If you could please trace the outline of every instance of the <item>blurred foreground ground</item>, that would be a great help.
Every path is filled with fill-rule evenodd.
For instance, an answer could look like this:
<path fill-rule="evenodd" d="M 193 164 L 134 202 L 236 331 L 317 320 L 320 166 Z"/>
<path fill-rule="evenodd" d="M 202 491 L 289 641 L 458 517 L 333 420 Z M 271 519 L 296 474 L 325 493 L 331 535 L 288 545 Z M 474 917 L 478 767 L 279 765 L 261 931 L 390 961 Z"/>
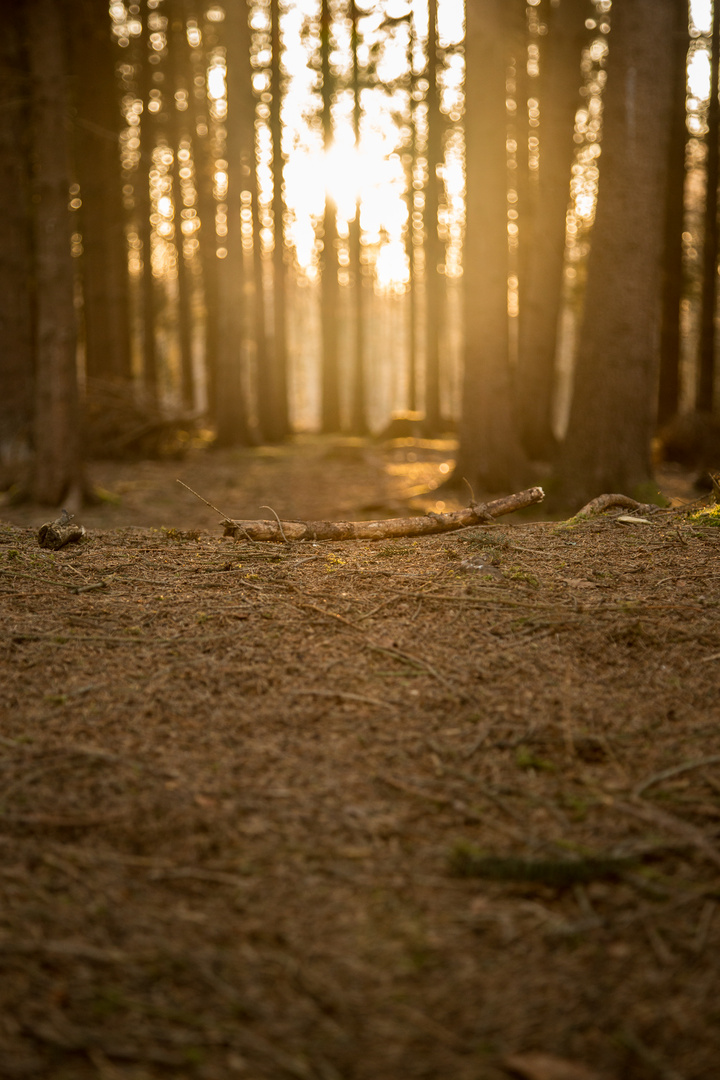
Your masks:
<path fill-rule="evenodd" d="M 284 1080 L 502 1080 L 716 1080 L 720 1055 L 720 527 L 663 510 L 641 523 L 621 523 L 617 510 L 573 527 L 503 518 L 491 525 L 418 540 L 270 545 L 223 539 L 216 515 L 173 481 L 178 475 L 231 517 L 267 516 L 266 503 L 284 517 L 383 517 L 407 508 L 408 487 L 431 485 L 451 459 L 440 446 L 425 460 L 389 460 L 386 452 L 349 445 L 304 454 L 268 451 L 94 470 L 94 477 L 121 501 L 78 515 L 89 530 L 83 542 L 52 553 L 37 547 L 36 526 L 55 512 L 0 509 L 0 1077 L 100 1080 Z"/>

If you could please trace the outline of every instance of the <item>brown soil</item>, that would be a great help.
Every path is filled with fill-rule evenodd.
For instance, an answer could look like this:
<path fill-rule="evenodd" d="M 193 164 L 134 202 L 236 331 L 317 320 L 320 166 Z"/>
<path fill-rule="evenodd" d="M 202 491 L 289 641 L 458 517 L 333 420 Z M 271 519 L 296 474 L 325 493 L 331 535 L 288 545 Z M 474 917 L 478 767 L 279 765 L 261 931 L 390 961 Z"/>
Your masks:
<path fill-rule="evenodd" d="M 197 455 L 177 464 L 102 465 L 93 477 L 119 499 L 81 515 L 87 538 L 54 553 L 37 547 L 37 527 L 52 514 L 21 507 L 0 511 L 0 602 L 3 611 L 0 677 L 0 1078 L 250 1080 L 498 1080 L 511 1074 L 531 1080 L 717 1080 L 720 1055 L 720 574 L 720 531 L 671 510 L 650 515 L 648 523 L 622 524 L 616 511 L 571 527 L 517 518 L 421 540 L 270 545 L 221 538 L 216 515 L 173 481 L 178 475 L 230 517 L 269 516 L 258 506 L 270 503 L 282 517 L 381 517 L 404 509 L 409 491 L 441 479 L 452 448 L 408 443 L 385 449 L 307 440 L 293 450 Z"/>

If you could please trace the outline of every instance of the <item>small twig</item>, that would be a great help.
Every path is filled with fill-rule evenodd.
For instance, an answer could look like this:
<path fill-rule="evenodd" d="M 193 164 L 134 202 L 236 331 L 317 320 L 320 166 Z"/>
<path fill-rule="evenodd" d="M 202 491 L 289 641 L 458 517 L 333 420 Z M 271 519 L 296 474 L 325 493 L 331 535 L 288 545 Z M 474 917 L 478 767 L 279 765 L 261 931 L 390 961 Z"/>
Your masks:
<path fill-rule="evenodd" d="M 229 517 L 189 486 L 180 479 L 176 479 L 176 481 L 188 490 L 207 506 L 212 509 L 223 519 L 227 519 Z"/>
<path fill-rule="evenodd" d="M 271 506 L 267 505 L 261 505 L 260 508 L 263 509 L 268 509 L 274 516 L 277 522 L 279 530 L 284 542 L 289 543 L 287 536 L 285 534 L 282 523 L 277 513 Z"/>
<path fill-rule="evenodd" d="M 684 763 L 661 771 L 653 775 L 636 787 L 633 791 L 633 796 L 638 797 L 641 795 L 650 787 L 667 779 L 695 769 L 720 762 L 720 755 L 712 755 L 707 757 Z"/>

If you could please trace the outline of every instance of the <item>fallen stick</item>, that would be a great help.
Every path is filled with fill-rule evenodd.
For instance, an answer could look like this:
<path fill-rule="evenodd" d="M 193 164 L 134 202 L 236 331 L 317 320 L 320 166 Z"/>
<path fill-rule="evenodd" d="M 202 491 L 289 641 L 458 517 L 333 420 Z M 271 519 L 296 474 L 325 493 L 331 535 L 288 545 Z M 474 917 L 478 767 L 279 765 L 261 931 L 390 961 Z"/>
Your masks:
<path fill-rule="evenodd" d="M 255 541 L 275 541 L 330 540 L 381 539 L 395 537 L 412 537 L 442 533 L 492 521 L 496 518 L 542 501 L 544 494 L 542 487 L 535 487 L 483 504 L 474 503 L 464 509 L 442 514 L 431 512 L 421 517 L 349 522 L 313 521 L 245 520 L 223 519 L 224 536 Z"/>

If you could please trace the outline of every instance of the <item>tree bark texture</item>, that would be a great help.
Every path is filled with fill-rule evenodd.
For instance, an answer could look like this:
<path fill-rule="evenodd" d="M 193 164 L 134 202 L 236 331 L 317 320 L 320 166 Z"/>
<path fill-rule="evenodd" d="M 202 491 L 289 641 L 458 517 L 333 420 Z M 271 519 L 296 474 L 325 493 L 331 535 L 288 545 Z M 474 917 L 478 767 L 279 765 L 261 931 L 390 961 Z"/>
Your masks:
<path fill-rule="evenodd" d="M 592 8 L 587 0 L 561 0 L 560 5 L 547 11 L 548 35 L 541 39 L 540 72 L 536 89 L 540 105 L 540 163 L 532 206 L 525 214 L 521 205 L 520 243 L 521 247 L 519 349 L 516 382 L 524 447 L 531 458 L 548 460 L 555 451 L 555 440 L 552 424 L 558 327 L 562 296 L 567 214 L 570 195 L 571 168 L 574 156 L 573 132 L 575 113 L 580 104 L 581 50 L 587 35 L 583 21 Z"/>
<path fill-rule="evenodd" d="M 684 3 L 677 4 L 674 33 L 674 61 L 672 114 L 668 159 L 668 175 L 665 214 L 660 359 L 657 417 L 658 427 L 667 424 L 679 410 L 681 381 L 680 376 L 681 342 L 680 310 L 683 292 L 683 238 L 687 130 L 686 121 L 686 91 L 689 38 L 688 14 Z"/>
<path fill-rule="evenodd" d="M 28 106 L 29 80 L 22 40 L 22 20 L 16 17 L 8 19 L 0 36 L 0 197 L 3 210 L 3 247 L 0 267 L 0 489 L 25 481 L 31 453 L 34 380 L 32 293 L 33 287 L 31 211 L 28 166 Z"/>
<path fill-rule="evenodd" d="M 559 495 L 566 500 L 584 502 L 599 491 L 625 491 L 628 495 L 651 478 L 650 443 L 654 425 L 658 369 L 662 247 L 672 84 L 673 27 L 677 0 L 636 0 L 614 6 L 603 117 L 603 137 L 596 219 L 592 234 L 584 317 L 579 341 L 571 415 L 559 466 Z"/>
<path fill-rule="evenodd" d="M 251 442 L 247 403 L 245 305 L 245 282 L 241 227 L 241 204 L 243 149 L 242 110 L 241 98 L 245 89 L 238 52 L 247 36 L 239 22 L 248 18 L 245 5 L 231 5 L 226 12 L 227 40 L 227 79 L 228 113 L 226 155 L 228 164 L 227 211 L 227 234 L 224 239 L 225 257 L 218 262 L 217 273 L 218 303 L 218 361 L 215 409 L 216 427 L 217 446 L 247 445 Z"/>
<path fill-rule="evenodd" d="M 467 6 L 466 54 L 467 60 L 466 92 L 467 96 L 466 142 L 467 146 L 467 228 L 464 260 L 465 332 L 463 394 L 459 454 L 453 480 L 464 478 L 477 490 L 514 490 L 524 478 L 525 466 L 513 404 L 508 351 L 508 249 L 506 225 L 507 193 L 506 164 L 506 54 L 508 9 L 503 0 L 485 0 Z"/>
<path fill-rule="evenodd" d="M 35 243 L 36 312 L 36 379 L 34 441 L 35 452 L 32 492 L 33 500 L 50 505 L 60 505 L 70 490 L 81 483 L 76 345 L 77 341 L 74 302 L 74 270 L 70 247 L 68 139 L 68 105 L 64 26 L 61 7 L 52 0 L 35 0 L 29 5 L 32 28 L 28 44 L 32 82 L 33 192 Z"/>
<path fill-rule="evenodd" d="M 82 204 L 78 217 L 84 253 L 81 259 L 86 370 L 89 377 L 128 381 L 131 377 L 128 251 L 125 229 L 126 220 L 121 187 L 119 140 L 121 121 L 119 94 L 115 74 L 116 48 L 112 41 L 108 12 L 94 0 L 76 2 L 72 36 L 72 79 L 75 93 L 74 154 Z"/>

